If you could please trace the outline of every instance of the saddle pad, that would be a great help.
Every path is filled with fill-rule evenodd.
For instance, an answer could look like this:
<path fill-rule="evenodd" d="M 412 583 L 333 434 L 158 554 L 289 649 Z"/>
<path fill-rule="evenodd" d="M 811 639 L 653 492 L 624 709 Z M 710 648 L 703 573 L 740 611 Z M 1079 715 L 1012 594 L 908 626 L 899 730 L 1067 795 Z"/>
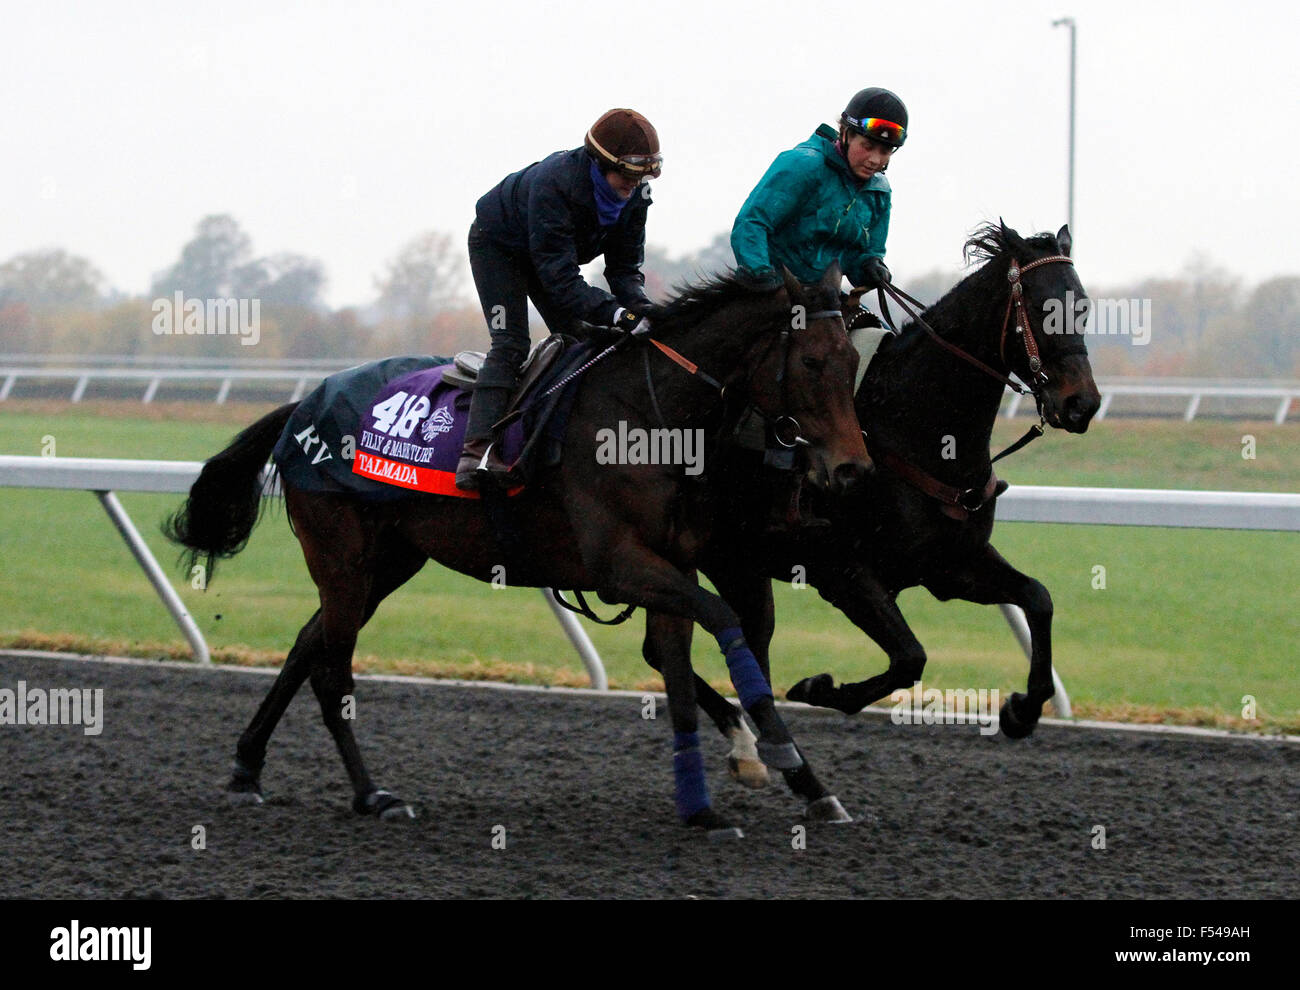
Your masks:
<path fill-rule="evenodd" d="M 449 364 L 409 372 L 385 385 L 361 416 L 352 473 L 377 481 L 433 494 L 461 497 L 478 497 L 478 492 L 463 491 L 455 487 L 455 472 L 463 447 L 471 394 L 442 381 Z M 517 420 L 506 428 L 500 441 L 502 458 L 508 465 L 518 458 L 524 442 L 522 421 Z M 507 494 L 516 494 L 522 486 L 515 486 Z"/>
<path fill-rule="evenodd" d="M 271 455 L 281 475 L 296 489 L 318 493 L 346 493 L 370 501 L 389 501 L 415 497 L 425 492 L 477 499 L 478 492 L 463 492 L 454 487 L 454 474 L 462 443 L 471 395 L 441 382 L 442 369 L 451 365 L 451 359 L 443 357 L 405 356 L 368 363 L 329 376 L 297 406 Z M 514 458 L 522 445 L 522 428 L 517 425 L 507 432 L 507 456 Z M 355 470 L 364 455 L 364 470 Z"/>

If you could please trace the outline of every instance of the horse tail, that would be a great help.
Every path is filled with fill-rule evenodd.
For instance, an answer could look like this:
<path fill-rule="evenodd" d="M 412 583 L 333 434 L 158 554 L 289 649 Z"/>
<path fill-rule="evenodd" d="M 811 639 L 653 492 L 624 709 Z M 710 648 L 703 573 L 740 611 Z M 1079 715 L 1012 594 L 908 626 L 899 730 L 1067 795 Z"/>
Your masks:
<path fill-rule="evenodd" d="M 217 559 L 232 557 L 244 549 L 260 514 L 262 495 L 261 472 L 298 403 L 294 402 L 280 407 L 246 428 L 223 450 L 206 461 L 184 504 L 161 525 L 167 539 L 186 548 L 181 557 L 189 570 L 202 558 L 206 581 L 211 581 Z"/>

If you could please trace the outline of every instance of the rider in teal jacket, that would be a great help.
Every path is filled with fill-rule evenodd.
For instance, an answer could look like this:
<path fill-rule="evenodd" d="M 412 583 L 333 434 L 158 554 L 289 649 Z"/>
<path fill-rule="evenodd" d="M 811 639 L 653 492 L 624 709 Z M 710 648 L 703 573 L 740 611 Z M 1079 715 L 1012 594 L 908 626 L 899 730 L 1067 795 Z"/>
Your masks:
<path fill-rule="evenodd" d="M 855 95 L 841 117 L 839 131 L 822 124 L 808 140 L 778 156 L 743 205 L 732 228 L 731 243 L 738 267 L 762 279 L 773 279 L 784 265 L 803 283 L 816 283 L 835 262 L 855 286 L 872 286 L 889 278 L 883 263 L 891 209 L 890 185 L 883 173 L 894 150 L 905 141 L 907 120 L 904 104 L 890 91 L 872 87 Z"/>
<path fill-rule="evenodd" d="M 890 184 L 883 174 L 892 156 L 906 139 L 907 111 L 901 100 L 889 90 L 871 87 L 855 94 L 840 117 L 838 132 L 829 125 L 821 125 L 808 140 L 778 156 L 743 205 L 733 225 L 731 243 L 738 267 L 760 283 L 779 285 L 782 266 L 802 283 L 816 283 L 834 263 L 855 287 L 873 288 L 892 279 L 883 259 L 891 212 Z M 799 528 L 830 525 L 826 521 L 807 517 L 801 510 L 799 465 L 792 451 L 770 447 L 763 458 L 774 497 L 768 520 L 769 532 L 790 532 Z"/>

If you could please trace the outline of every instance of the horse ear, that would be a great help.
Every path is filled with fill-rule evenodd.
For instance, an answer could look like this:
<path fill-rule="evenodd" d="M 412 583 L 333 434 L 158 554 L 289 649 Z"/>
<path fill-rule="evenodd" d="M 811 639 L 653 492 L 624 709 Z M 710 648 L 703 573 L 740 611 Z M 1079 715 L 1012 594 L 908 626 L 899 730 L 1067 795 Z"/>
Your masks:
<path fill-rule="evenodd" d="M 821 281 L 821 287 L 834 292 L 838 295 L 841 288 L 842 278 L 843 278 L 838 261 L 834 261 L 831 265 L 825 272 Z"/>
<path fill-rule="evenodd" d="M 1072 245 L 1072 237 L 1067 224 L 1062 226 L 1057 233 L 1056 238 L 1060 251 L 1064 256 L 1069 257 Z"/>
<path fill-rule="evenodd" d="M 802 298 L 802 287 L 800 283 L 789 269 L 783 265 L 781 270 L 784 283 L 792 303 Z"/>
<path fill-rule="evenodd" d="M 1004 220 L 1000 216 L 999 221 L 999 225 L 1002 241 L 1005 248 L 1010 251 L 1015 252 L 1022 243 L 1022 240 L 1017 232 L 1005 224 Z"/>

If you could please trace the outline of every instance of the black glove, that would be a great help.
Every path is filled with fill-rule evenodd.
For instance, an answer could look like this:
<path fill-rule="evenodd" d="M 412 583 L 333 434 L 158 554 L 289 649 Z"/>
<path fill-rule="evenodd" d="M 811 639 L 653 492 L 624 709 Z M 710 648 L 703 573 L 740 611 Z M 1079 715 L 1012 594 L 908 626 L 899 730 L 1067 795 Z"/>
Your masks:
<path fill-rule="evenodd" d="M 888 283 L 892 283 L 892 275 L 881 257 L 871 257 L 865 262 L 864 271 L 867 279 L 866 288 L 875 288 Z"/>
<path fill-rule="evenodd" d="M 625 308 L 620 308 L 616 314 L 612 326 L 621 332 L 628 335 L 640 335 L 650 332 L 650 322 L 646 317 Z"/>
<path fill-rule="evenodd" d="M 769 268 L 756 271 L 743 267 L 736 270 L 736 277 L 756 292 L 777 290 L 782 287 L 783 281 L 780 275 L 773 269 Z"/>

